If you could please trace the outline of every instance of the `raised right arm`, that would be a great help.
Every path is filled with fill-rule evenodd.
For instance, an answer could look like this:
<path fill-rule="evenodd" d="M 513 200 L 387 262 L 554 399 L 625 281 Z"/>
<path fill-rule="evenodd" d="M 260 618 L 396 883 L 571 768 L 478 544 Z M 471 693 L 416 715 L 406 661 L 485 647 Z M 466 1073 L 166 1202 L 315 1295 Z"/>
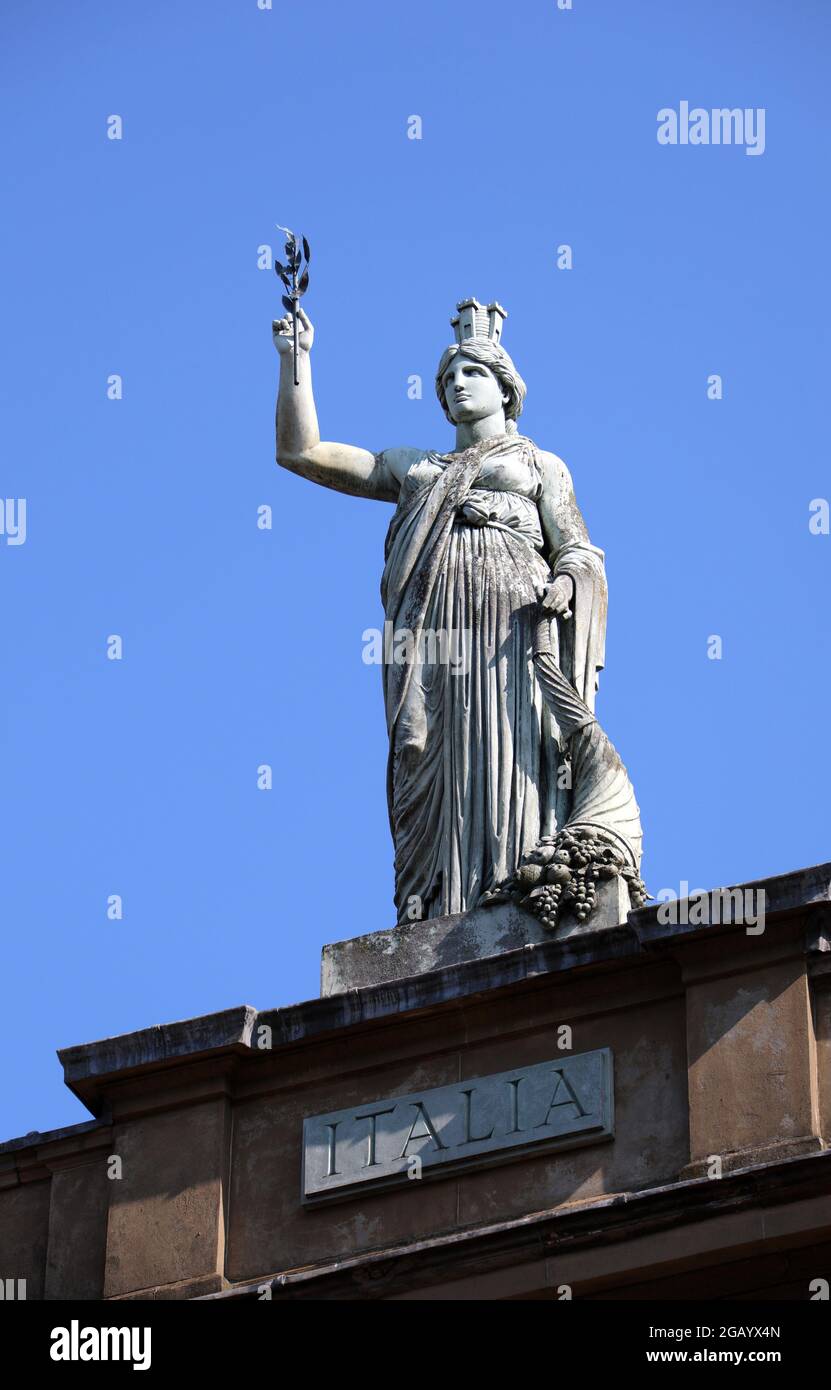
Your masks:
<path fill-rule="evenodd" d="M 310 354 L 314 331 L 308 318 L 301 309 L 300 349 L 298 367 L 299 384 L 295 386 L 292 344 L 292 327 L 289 319 L 276 320 L 273 326 L 274 341 L 280 356 L 280 374 L 276 421 L 276 457 L 279 465 L 316 483 L 348 494 L 396 503 L 401 480 L 412 462 L 423 454 L 421 450 L 407 448 L 389 449 L 377 455 L 359 447 L 321 441 L 313 393 Z"/>

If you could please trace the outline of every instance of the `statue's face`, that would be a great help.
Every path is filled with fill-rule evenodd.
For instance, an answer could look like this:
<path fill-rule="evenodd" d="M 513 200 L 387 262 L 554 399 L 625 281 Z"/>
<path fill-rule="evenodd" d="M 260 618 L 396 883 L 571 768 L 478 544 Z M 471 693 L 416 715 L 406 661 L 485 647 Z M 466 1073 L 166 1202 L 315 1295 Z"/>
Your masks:
<path fill-rule="evenodd" d="M 448 411 L 454 423 L 468 423 L 493 416 L 502 408 L 510 397 L 504 392 L 492 371 L 485 365 L 458 354 L 446 369 L 442 379 Z"/>

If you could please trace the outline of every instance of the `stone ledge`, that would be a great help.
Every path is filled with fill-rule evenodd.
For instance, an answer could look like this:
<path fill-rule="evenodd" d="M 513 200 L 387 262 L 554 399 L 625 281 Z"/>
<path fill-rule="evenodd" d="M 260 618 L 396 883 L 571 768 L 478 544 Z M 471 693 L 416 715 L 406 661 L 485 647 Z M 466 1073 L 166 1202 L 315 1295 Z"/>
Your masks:
<path fill-rule="evenodd" d="M 555 934 L 547 931 L 534 915 L 511 903 L 496 903 L 463 913 L 403 924 L 322 947 L 321 994 L 325 996 L 411 977 L 448 967 L 509 953 L 523 947 L 565 943 L 577 937 L 595 937 L 599 932 L 625 925 L 630 906 L 628 887 L 621 879 L 600 884 L 595 908 L 589 923 L 582 925 L 573 917 L 565 917 Z"/>
<path fill-rule="evenodd" d="M 764 1162 L 734 1170 L 718 1180 L 690 1176 L 660 1186 L 584 1199 L 502 1221 L 439 1233 L 426 1239 L 397 1243 L 338 1259 L 245 1281 L 202 1296 L 204 1301 L 260 1298 L 263 1287 L 270 1285 L 274 1299 L 346 1299 L 406 1296 L 408 1290 L 420 1288 L 423 1269 L 452 1280 L 513 1264 L 522 1259 L 558 1259 L 593 1248 L 622 1250 L 630 1240 L 638 1247 L 646 1237 L 664 1234 L 674 1245 L 683 1229 L 705 1229 L 710 1223 L 769 1205 L 797 1212 L 807 1203 L 825 1201 L 828 1189 L 831 1149 L 819 1153 Z M 831 1216 L 826 1212 L 825 1229 L 831 1229 Z M 761 1222 L 756 1235 L 764 1235 Z"/>
<path fill-rule="evenodd" d="M 57 1054 L 64 1068 L 67 1082 L 84 1080 L 99 1075 L 108 1075 L 114 1070 L 139 1067 L 184 1055 L 198 1053 L 202 1055 L 237 1045 L 249 1049 L 257 1012 L 252 1006 L 242 1005 L 213 1014 L 153 1027 L 101 1041 L 59 1049 Z"/>
<path fill-rule="evenodd" d="M 20 1149 L 39 1149 L 47 1145 L 59 1143 L 66 1140 L 76 1141 L 88 1134 L 108 1129 L 106 1123 L 99 1119 L 91 1119 L 67 1126 L 44 1132 L 32 1131 L 23 1136 L 16 1137 L 0 1143 L 0 1156 L 11 1155 Z"/>
<path fill-rule="evenodd" d="M 228 1286 L 228 1282 L 222 1274 L 209 1274 L 190 1280 L 178 1281 L 174 1283 L 154 1286 L 138 1291 L 112 1296 L 104 1301 L 112 1302 L 145 1301 L 195 1301 L 215 1297 Z"/>
<path fill-rule="evenodd" d="M 774 917 L 782 913 L 817 904 L 831 904 L 831 861 L 763 879 L 701 890 L 711 894 L 726 892 L 757 893 L 764 890 L 766 917 Z M 627 919 L 636 931 L 643 945 L 648 947 L 653 941 L 662 945 L 668 934 L 683 937 L 704 930 L 712 930 L 711 926 L 692 924 L 687 921 L 669 925 L 664 924 L 658 920 L 659 904 L 653 904 L 631 911 Z M 677 901 L 678 917 L 687 917 L 690 903 L 692 897 Z M 721 926 L 729 927 L 737 925 L 732 917 Z"/>
<path fill-rule="evenodd" d="M 260 1012 L 248 1005 L 187 1021 L 59 1050 L 66 1084 L 96 1116 L 102 1111 L 101 1083 L 223 1053 L 270 1057 L 276 1049 L 406 1012 L 438 1007 L 449 1002 L 576 968 L 610 968 L 618 961 L 640 955 L 637 936 L 624 927 L 579 936 L 564 942 L 551 941 L 409 978 Z M 256 1047 L 255 1028 L 265 1024 L 272 1030 L 271 1048 L 262 1052 Z"/>
<path fill-rule="evenodd" d="M 573 970 L 611 971 L 622 963 L 647 965 L 665 951 L 669 955 L 681 944 L 720 935 L 743 934 L 743 927 L 727 926 L 672 926 L 657 922 L 657 905 L 631 911 L 625 924 L 531 943 L 504 952 L 260 1013 L 249 1004 L 201 1017 L 59 1050 L 67 1085 L 97 1117 L 104 1110 L 103 1081 L 160 1069 L 225 1052 L 242 1056 L 269 1055 L 277 1049 L 399 1014 L 437 1007 L 551 975 L 564 975 Z M 813 959 L 821 959 L 830 938 L 827 905 L 831 897 L 831 863 L 792 872 L 738 887 L 766 890 L 768 915 L 774 918 L 803 909 L 808 939 L 804 948 Z M 262 1023 L 272 1028 L 272 1052 L 258 1055 L 254 1029 Z M 39 1135 L 8 1142 L 23 1151 L 46 1141 Z"/>
<path fill-rule="evenodd" d="M 553 935 L 530 913 L 510 903 L 480 907 L 465 913 L 409 923 L 325 945 L 322 950 L 321 993 L 324 997 L 411 978 L 466 963 L 507 955 L 526 946 L 541 947 L 556 946 L 583 938 L 594 942 L 597 950 L 602 953 L 601 935 L 614 929 L 630 927 L 642 948 L 663 947 L 669 936 L 682 940 L 702 931 L 729 930 L 738 926 L 732 901 L 723 921 L 712 924 L 689 923 L 690 897 L 676 902 L 677 923 L 668 925 L 658 920 L 659 903 L 631 911 L 627 885 L 618 880 L 601 884 L 592 918 L 584 925 L 567 916 Z M 765 879 L 703 891 L 764 895 L 766 918 L 801 907 L 831 902 L 831 864 L 826 863 Z M 831 942 L 831 934 L 822 927 L 826 950 Z M 814 949 L 824 949 L 821 942 Z"/>
<path fill-rule="evenodd" d="M 731 1151 L 716 1155 L 721 1161 L 723 1174 L 806 1156 L 825 1153 L 827 1148 L 823 1140 L 816 1135 L 806 1135 L 799 1138 L 784 1140 L 768 1145 Z M 703 1158 L 692 1161 L 683 1168 L 679 1177 L 686 1179 L 711 1178 L 709 1171 L 711 1164 L 711 1158 Z"/>

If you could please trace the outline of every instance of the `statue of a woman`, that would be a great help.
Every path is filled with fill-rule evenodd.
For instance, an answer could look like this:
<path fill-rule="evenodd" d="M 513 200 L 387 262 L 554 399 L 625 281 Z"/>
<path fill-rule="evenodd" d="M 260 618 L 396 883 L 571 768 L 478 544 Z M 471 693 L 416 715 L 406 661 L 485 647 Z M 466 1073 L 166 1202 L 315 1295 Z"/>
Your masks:
<path fill-rule="evenodd" d="M 640 824 L 625 769 L 593 717 L 598 674 L 603 665 L 607 599 L 603 552 L 591 544 L 565 463 L 516 431 L 527 389 L 500 341 L 504 309 L 467 300 L 452 321 L 457 339 L 441 356 L 435 381 L 439 403 L 456 431 L 455 450 L 447 454 L 400 446 L 377 452 L 320 440 L 311 380 L 312 325 L 301 309 L 297 371 L 292 370 L 292 321 L 274 323 L 274 341 L 282 360 L 277 411 L 277 463 L 325 487 L 394 504 L 381 589 L 386 617 L 395 634 L 411 633 L 410 660 L 386 662 L 382 672 L 389 739 L 388 804 L 395 851 L 396 903 L 400 921 L 458 913 L 510 891 L 553 927 L 562 895 L 573 897 L 582 916 L 591 911 L 594 878 L 623 873 L 635 886 L 640 855 Z M 446 636 L 425 644 L 424 633 Z"/>

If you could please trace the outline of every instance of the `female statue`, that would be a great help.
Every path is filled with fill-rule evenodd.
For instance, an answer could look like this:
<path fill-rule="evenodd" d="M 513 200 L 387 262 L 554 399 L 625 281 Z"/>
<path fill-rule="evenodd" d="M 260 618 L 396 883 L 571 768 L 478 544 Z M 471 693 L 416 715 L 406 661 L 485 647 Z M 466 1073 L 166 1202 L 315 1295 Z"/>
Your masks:
<path fill-rule="evenodd" d="M 277 460 L 282 466 L 326 487 L 396 505 L 387 538 L 381 591 L 391 630 L 413 634 L 410 659 L 383 665 L 384 695 L 389 738 L 388 804 L 395 851 L 396 903 L 400 922 L 459 913 L 510 892 L 553 928 L 561 902 L 573 898 L 582 921 L 590 914 L 596 878 L 622 873 L 637 892 L 641 829 L 625 768 L 593 717 L 598 674 L 603 665 L 607 599 L 603 552 L 590 542 L 565 464 L 516 430 L 527 389 L 500 341 L 504 309 L 467 299 L 452 320 L 457 340 L 442 353 L 436 376 L 436 395 L 457 436 L 450 454 L 398 446 L 378 452 L 320 440 L 311 380 L 312 324 L 300 309 L 299 358 L 293 368 L 292 317 L 274 323 L 274 342 L 282 358 L 277 413 Z M 424 633 L 447 634 L 448 642 L 423 643 Z M 447 659 L 462 648 L 465 661 Z"/>

